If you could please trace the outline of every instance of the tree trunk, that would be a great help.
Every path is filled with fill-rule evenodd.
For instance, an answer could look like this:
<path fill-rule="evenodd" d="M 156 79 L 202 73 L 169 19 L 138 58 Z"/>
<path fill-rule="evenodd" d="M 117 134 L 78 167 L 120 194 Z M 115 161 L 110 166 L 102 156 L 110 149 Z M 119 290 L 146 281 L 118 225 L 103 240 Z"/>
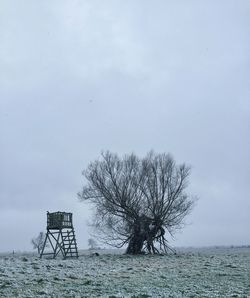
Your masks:
<path fill-rule="evenodd" d="M 138 219 L 134 222 L 132 235 L 131 235 L 130 239 L 126 252 L 126 254 L 141 254 L 142 252 L 144 242 L 146 239 L 145 219 L 145 218 L 144 214 L 143 216 L 136 218 Z"/>
<path fill-rule="evenodd" d="M 142 252 L 142 251 L 144 240 L 144 236 L 140 234 L 133 234 L 133 235 L 130 240 L 126 251 L 126 254 L 134 254 L 132 255 L 141 254 Z"/>

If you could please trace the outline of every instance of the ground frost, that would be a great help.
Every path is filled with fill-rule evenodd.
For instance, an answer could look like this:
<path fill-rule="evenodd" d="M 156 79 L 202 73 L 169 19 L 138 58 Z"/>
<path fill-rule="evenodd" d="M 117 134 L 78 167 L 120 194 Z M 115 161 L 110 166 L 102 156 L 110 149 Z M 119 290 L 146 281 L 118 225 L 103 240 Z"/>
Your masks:
<path fill-rule="evenodd" d="M 18 255 L 10 257 L 0 256 L 0 297 L 50 297 L 54 298 L 65 297 L 79 298 L 84 297 L 107 297 L 111 298 L 126 297 L 141 298 L 152 297 L 237 297 L 250 298 L 250 248 L 243 249 L 216 249 L 180 252 L 176 255 L 158 256 L 138 256 L 134 257 L 123 255 L 108 255 L 92 256 L 84 254 L 77 260 L 54 260 L 40 259 L 31 255 Z"/>

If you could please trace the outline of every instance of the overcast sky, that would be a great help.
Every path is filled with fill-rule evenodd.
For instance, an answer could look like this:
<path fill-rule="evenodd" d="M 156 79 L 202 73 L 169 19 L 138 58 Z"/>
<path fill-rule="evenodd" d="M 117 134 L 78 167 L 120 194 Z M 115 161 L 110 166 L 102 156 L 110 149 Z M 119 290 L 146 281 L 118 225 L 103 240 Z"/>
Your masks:
<path fill-rule="evenodd" d="M 170 152 L 178 163 L 184 162 L 192 166 L 189 192 L 199 197 L 196 207 L 186 221 L 188 225 L 171 241 L 171 245 L 182 246 L 232 245 L 250 244 L 250 66 L 250 0 L 217 0 L 149 1 L 145 0 L 81 1 L 70 0 L 66 1 L 2 0 L 0 4 L 0 233 L 1 237 L 0 251 L 31 250 L 30 239 L 46 229 L 46 211 L 72 211 L 79 248 L 87 248 L 89 208 L 86 204 L 78 202 L 77 195 L 83 184 L 81 172 L 91 161 L 99 157 L 101 150 L 107 149 L 120 155 L 133 152 L 143 157 L 151 148 L 157 153 Z"/>

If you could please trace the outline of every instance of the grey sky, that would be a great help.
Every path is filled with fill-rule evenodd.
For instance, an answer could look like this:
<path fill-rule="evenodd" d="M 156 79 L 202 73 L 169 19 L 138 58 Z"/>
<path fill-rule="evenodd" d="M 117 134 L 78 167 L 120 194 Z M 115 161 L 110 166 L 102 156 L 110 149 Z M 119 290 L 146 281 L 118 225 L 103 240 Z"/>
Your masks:
<path fill-rule="evenodd" d="M 185 162 L 193 167 L 189 190 L 200 198 L 193 212 L 187 219 L 188 226 L 177 236 L 174 245 L 211 245 L 250 244 L 250 208 L 249 188 L 250 172 L 250 41 L 250 4 L 248 0 L 160 1 L 13 1 L 3 0 L 0 4 L 0 213 L 1 251 L 31 249 L 30 239 L 46 227 L 46 211 L 73 211 L 77 238 L 80 247 L 86 247 L 89 236 L 86 224 L 89 213 L 87 205 L 78 202 L 76 195 L 83 183 L 81 171 L 105 149 L 121 154 L 133 152 L 141 156 L 153 148 L 157 152 L 171 152 L 178 162 Z"/>

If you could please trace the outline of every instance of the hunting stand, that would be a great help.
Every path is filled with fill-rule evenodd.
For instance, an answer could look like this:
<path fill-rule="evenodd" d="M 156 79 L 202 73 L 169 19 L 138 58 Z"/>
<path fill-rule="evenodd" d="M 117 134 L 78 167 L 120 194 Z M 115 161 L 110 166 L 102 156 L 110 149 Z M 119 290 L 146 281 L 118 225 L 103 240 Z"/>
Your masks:
<path fill-rule="evenodd" d="M 72 213 L 60 212 L 60 211 L 51 213 L 47 212 L 47 231 L 45 239 L 40 256 L 41 259 L 42 256 L 49 255 L 55 258 L 61 252 L 64 259 L 70 257 L 74 257 L 78 258 L 78 253 L 76 240 L 73 226 L 72 217 Z M 54 252 L 45 252 L 45 248 L 49 243 L 53 251 Z"/>

